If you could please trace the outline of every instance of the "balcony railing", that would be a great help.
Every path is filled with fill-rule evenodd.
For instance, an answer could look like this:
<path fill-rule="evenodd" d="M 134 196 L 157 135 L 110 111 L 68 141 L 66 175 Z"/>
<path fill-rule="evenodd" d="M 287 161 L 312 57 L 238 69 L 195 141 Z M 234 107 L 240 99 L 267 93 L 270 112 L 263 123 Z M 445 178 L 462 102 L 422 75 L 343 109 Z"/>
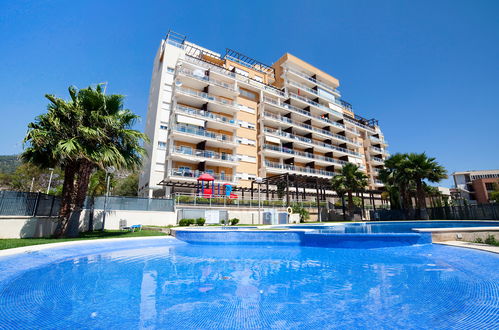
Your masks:
<path fill-rule="evenodd" d="M 384 153 L 387 151 L 384 149 L 373 146 L 371 146 L 371 150 L 376 151 L 374 152 Z"/>
<path fill-rule="evenodd" d="M 227 89 L 233 92 L 238 92 L 235 88 L 234 84 L 230 84 L 210 77 L 203 72 L 202 71 L 200 75 L 193 70 L 185 68 L 181 68 L 178 72 L 183 75 L 199 80 Z"/>
<path fill-rule="evenodd" d="M 207 173 L 214 177 L 215 180 L 219 181 L 236 182 L 237 180 L 234 176 L 223 173 L 215 173 L 203 171 L 195 170 L 191 170 L 175 168 L 173 168 L 168 171 L 168 175 L 171 176 L 181 177 L 186 178 L 192 178 L 196 179 L 201 175 L 205 173 Z"/>
<path fill-rule="evenodd" d="M 206 111 L 194 108 L 181 105 L 177 105 L 176 108 L 179 111 L 188 114 L 206 118 L 219 122 L 234 125 L 236 125 L 235 120 L 227 117 L 214 114 L 211 112 Z"/>
<path fill-rule="evenodd" d="M 178 86 L 175 88 L 179 91 L 178 92 L 196 97 L 212 102 L 217 103 L 221 105 L 233 107 L 238 108 L 239 106 L 236 102 L 227 100 L 216 96 L 211 95 L 207 93 L 202 92 L 192 89 Z"/>
<path fill-rule="evenodd" d="M 276 135 L 286 137 L 290 139 L 296 140 L 314 145 L 330 149 L 349 154 L 353 156 L 359 157 L 363 156 L 360 153 L 343 148 L 329 144 L 324 143 L 319 141 L 312 140 L 312 139 L 294 135 L 294 134 L 289 133 L 269 128 L 265 128 L 265 132 Z"/>
<path fill-rule="evenodd" d="M 228 161 L 233 162 L 237 162 L 237 158 L 231 154 L 219 153 L 214 151 L 206 150 L 202 150 L 187 148 L 180 146 L 173 146 L 172 153 L 178 154 L 189 155 L 195 157 L 199 157 L 217 160 Z"/>
<path fill-rule="evenodd" d="M 357 126 L 366 130 L 367 130 L 371 132 L 375 132 L 375 130 L 373 128 L 366 125 L 360 123 L 355 120 L 345 117 L 344 116 L 344 120 Z"/>
<path fill-rule="evenodd" d="M 374 183 L 377 185 L 384 185 L 384 183 L 380 180 L 378 179 L 374 179 Z"/>
<path fill-rule="evenodd" d="M 204 137 L 220 141 L 222 141 L 230 143 L 235 143 L 234 137 L 229 135 L 214 133 L 203 129 L 199 129 L 188 126 L 180 125 L 175 125 L 173 129 L 178 132 L 195 135 Z"/>
<path fill-rule="evenodd" d="M 295 166 L 296 165 L 282 164 L 278 163 L 269 161 L 265 161 L 265 166 L 267 167 L 280 169 L 288 171 L 293 171 L 305 173 L 319 175 L 328 176 L 332 177 L 336 174 L 333 172 L 322 170 L 305 167 Z"/>
<path fill-rule="evenodd" d="M 303 96 L 296 94 L 292 92 L 288 92 L 290 96 L 300 100 L 313 106 L 321 109 L 322 110 L 330 113 L 340 117 L 343 117 L 343 115 L 339 112 L 331 109 L 319 103 L 309 99 Z"/>
<path fill-rule="evenodd" d="M 268 150 L 275 151 L 292 155 L 300 156 L 311 159 L 312 160 L 320 160 L 339 165 L 343 165 L 347 163 L 346 161 L 336 159 L 329 157 L 319 155 L 315 155 L 312 153 L 304 152 L 291 149 L 280 146 L 276 146 L 267 144 L 265 144 L 264 149 Z"/>
<path fill-rule="evenodd" d="M 320 86 L 324 89 L 332 93 L 337 94 L 339 95 L 339 91 L 333 88 L 314 78 L 313 78 L 305 73 L 293 69 L 288 67 L 287 70 L 310 81 L 315 84 Z"/>
<path fill-rule="evenodd" d="M 264 102 L 266 102 L 286 109 L 292 111 L 299 113 L 308 117 L 311 118 L 319 120 L 342 129 L 348 129 L 343 125 L 339 123 L 335 122 L 324 117 L 312 115 L 309 111 L 304 110 L 289 104 L 278 101 L 280 100 L 275 100 L 271 98 L 265 97 L 264 98 Z M 353 132 L 357 133 L 354 129 Z"/>
<path fill-rule="evenodd" d="M 344 141 L 353 144 L 357 146 L 361 145 L 357 142 L 344 136 L 337 134 L 331 132 L 326 130 L 322 129 L 303 123 L 291 120 L 291 119 L 286 117 L 280 116 L 267 112 L 265 112 L 264 115 L 269 118 L 301 127 L 324 135 Z"/>
<path fill-rule="evenodd" d="M 284 97 L 285 93 L 272 86 L 266 84 L 233 72 L 229 71 L 229 70 L 207 62 L 190 56 L 186 56 L 186 61 L 204 68 L 207 67 L 211 70 L 231 78 L 236 79 L 245 83 L 264 89 L 264 90 L 275 94 Z"/>
<path fill-rule="evenodd" d="M 371 141 L 376 142 L 382 144 L 386 144 L 386 142 L 382 139 L 372 136 L 369 136 L 369 138 Z"/>
<path fill-rule="evenodd" d="M 371 157 L 372 160 L 377 162 L 384 163 L 384 160 L 380 158 L 376 157 Z"/>

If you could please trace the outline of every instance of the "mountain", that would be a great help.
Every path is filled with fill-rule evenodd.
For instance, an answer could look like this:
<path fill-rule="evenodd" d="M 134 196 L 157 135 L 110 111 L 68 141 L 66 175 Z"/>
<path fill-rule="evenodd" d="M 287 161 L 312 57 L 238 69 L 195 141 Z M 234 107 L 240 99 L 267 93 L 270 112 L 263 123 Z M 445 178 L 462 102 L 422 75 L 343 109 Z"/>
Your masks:
<path fill-rule="evenodd" d="M 20 156 L 16 155 L 0 155 L 0 173 L 13 173 L 16 169 L 21 163 L 18 157 Z"/>

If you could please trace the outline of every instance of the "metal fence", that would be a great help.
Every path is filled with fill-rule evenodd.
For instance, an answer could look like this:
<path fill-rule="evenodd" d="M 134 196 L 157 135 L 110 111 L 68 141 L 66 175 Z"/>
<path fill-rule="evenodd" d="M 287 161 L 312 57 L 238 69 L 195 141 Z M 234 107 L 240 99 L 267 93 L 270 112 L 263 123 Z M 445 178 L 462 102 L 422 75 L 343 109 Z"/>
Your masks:
<path fill-rule="evenodd" d="M 426 210 L 430 220 L 499 220 L 499 204 L 493 204 L 465 205 L 428 208 Z M 389 210 L 383 209 L 381 210 L 371 211 L 371 219 L 376 220 L 410 220 L 415 219 L 416 213 L 414 209 L 410 210 Z"/>
<path fill-rule="evenodd" d="M 0 191 L 0 216 L 57 216 L 60 208 L 60 198 L 55 196 L 41 193 L 20 192 L 10 191 Z"/>
<path fill-rule="evenodd" d="M 174 203 L 172 199 L 154 199 L 135 197 L 109 196 L 106 203 L 106 197 L 102 196 L 94 197 L 94 203 L 93 207 L 94 209 L 119 210 L 126 210 L 149 211 L 161 211 L 170 212 L 174 211 Z M 87 197 L 87 205 L 89 205 L 89 201 Z"/>

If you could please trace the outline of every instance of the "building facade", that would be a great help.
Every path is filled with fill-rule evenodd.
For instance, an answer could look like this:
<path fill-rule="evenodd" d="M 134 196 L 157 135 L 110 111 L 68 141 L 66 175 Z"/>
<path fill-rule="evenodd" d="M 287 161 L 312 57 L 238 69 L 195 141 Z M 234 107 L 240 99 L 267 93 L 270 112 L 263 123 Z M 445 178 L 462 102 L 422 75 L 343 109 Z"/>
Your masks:
<path fill-rule="evenodd" d="M 468 171 L 454 172 L 452 175 L 454 179 L 455 189 L 455 196 L 461 199 L 464 199 L 471 203 L 476 203 L 481 204 L 489 202 L 489 193 L 496 190 L 499 184 L 499 170 L 482 170 L 480 171 Z"/>
<path fill-rule="evenodd" d="M 369 176 L 369 189 L 378 189 L 383 186 L 377 175 L 388 154 L 386 150 L 387 144 L 376 120 L 367 120 L 355 114 L 351 104 L 343 100 L 338 89 L 340 81 L 321 70 L 288 53 L 271 65 L 264 64 L 233 50 L 227 49 L 223 55 L 187 41 L 184 36 L 169 32 L 160 45 L 154 61 L 146 124 L 146 133 L 151 140 L 147 146 L 148 156 L 145 160 L 139 182 L 139 192 L 141 196 L 159 197 L 171 194 L 171 185 L 163 185 L 170 182 L 187 183 L 176 190 L 189 191 L 188 183 L 195 184 L 197 177 L 203 173 L 210 173 L 218 183 L 227 183 L 240 187 L 248 187 L 255 178 L 290 173 L 328 179 L 340 171 L 342 166 L 348 162 L 356 164 Z"/>

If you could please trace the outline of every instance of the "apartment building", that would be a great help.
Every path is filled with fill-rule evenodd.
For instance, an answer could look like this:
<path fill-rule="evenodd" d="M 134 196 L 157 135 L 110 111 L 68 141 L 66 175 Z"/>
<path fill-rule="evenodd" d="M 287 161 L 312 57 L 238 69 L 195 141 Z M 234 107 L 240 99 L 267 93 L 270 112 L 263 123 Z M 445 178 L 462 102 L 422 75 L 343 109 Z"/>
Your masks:
<path fill-rule="evenodd" d="M 455 187 L 455 195 L 460 198 L 466 200 L 471 203 L 476 203 L 481 204 L 489 202 L 489 193 L 495 190 L 499 182 L 499 170 L 480 170 L 478 171 L 466 171 L 454 172 L 452 175 L 454 179 Z"/>
<path fill-rule="evenodd" d="M 356 163 L 369 176 L 369 189 L 378 189 L 383 186 L 377 177 L 387 155 L 387 144 L 376 120 L 363 118 L 354 112 L 352 105 L 341 98 L 338 79 L 287 52 L 271 66 L 230 49 L 221 54 L 189 42 L 186 37 L 170 31 L 161 43 L 154 60 L 146 124 L 146 132 L 151 142 L 147 146 L 148 156 L 144 163 L 139 182 L 139 193 L 143 196 L 162 196 L 171 194 L 170 190 L 192 192 L 201 173 L 210 173 L 218 183 L 247 188 L 256 177 L 266 177 L 284 173 L 290 173 L 330 179 L 347 162 Z"/>

